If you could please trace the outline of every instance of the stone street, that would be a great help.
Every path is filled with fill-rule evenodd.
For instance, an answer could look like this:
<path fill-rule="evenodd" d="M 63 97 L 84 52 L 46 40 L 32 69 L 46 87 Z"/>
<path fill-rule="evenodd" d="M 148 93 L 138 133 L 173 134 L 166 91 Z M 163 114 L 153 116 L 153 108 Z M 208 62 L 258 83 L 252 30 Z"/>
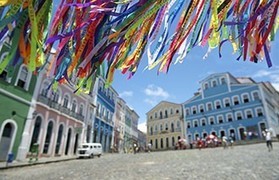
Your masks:
<path fill-rule="evenodd" d="M 0 179 L 3 180 L 45 180 L 61 180 L 59 179 L 68 180 L 85 180 L 89 179 L 106 180 L 156 180 L 167 179 L 171 180 L 176 179 L 180 180 L 191 179 L 217 179 L 236 180 L 240 179 L 251 180 L 258 179 L 279 180 L 279 142 L 273 142 L 273 151 L 268 152 L 266 145 L 264 143 L 251 145 L 236 146 L 231 149 L 216 148 L 187 150 L 168 151 L 133 154 L 106 154 L 100 158 L 88 159 L 79 159 L 70 161 L 31 166 L 19 168 L 13 168 L 0 171 Z"/>

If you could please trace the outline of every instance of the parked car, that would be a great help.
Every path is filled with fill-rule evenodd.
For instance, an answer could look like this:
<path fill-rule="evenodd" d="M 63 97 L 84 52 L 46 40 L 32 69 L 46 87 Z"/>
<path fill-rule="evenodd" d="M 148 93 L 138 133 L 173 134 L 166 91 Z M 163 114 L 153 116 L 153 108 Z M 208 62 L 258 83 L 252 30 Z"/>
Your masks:
<path fill-rule="evenodd" d="M 82 145 L 78 148 L 77 155 L 80 159 L 81 158 L 85 157 L 92 158 L 95 156 L 96 156 L 100 157 L 102 154 L 102 145 L 99 143 L 83 143 L 85 144 L 80 144 Z"/>

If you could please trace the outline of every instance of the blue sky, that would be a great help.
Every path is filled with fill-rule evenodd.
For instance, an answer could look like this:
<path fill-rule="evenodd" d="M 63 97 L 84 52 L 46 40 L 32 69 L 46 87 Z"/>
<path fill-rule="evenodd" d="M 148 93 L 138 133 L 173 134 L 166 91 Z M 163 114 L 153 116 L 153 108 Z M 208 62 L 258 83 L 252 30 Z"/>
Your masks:
<path fill-rule="evenodd" d="M 219 58 L 218 53 L 218 48 L 212 50 L 212 51 L 206 59 L 202 59 L 206 52 L 208 47 L 196 47 L 187 55 L 182 64 L 172 64 L 168 73 L 167 74 L 163 73 L 157 74 L 157 69 L 143 71 L 147 64 L 147 59 L 146 54 L 143 58 L 136 74 L 131 79 L 127 80 L 127 75 L 123 75 L 120 71 L 116 72 L 114 81 L 112 86 L 127 103 L 132 108 L 137 112 L 140 117 L 139 122 L 139 129 L 146 131 L 145 121 L 146 123 L 146 113 L 154 107 L 155 105 L 164 100 L 176 103 L 182 103 L 191 98 L 194 92 L 198 91 L 200 81 L 212 73 L 229 72 L 234 76 L 239 77 L 252 77 L 256 82 L 265 81 L 270 81 L 279 91 L 279 64 L 278 60 L 279 52 L 278 33 L 275 40 L 271 45 L 271 53 L 270 53 L 273 64 L 273 66 L 269 69 L 265 61 L 257 63 L 253 63 L 248 60 L 244 61 L 243 60 L 237 61 L 236 58 L 238 54 L 232 54 L 233 50 L 229 43 L 222 48 L 222 58 Z"/>

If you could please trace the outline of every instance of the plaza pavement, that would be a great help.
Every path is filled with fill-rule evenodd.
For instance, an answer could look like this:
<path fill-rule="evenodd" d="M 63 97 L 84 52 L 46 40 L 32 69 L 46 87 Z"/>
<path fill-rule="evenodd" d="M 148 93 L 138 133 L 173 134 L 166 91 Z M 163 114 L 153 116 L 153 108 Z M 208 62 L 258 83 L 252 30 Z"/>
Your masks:
<path fill-rule="evenodd" d="M 273 142 L 273 150 L 269 153 L 264 143 L 248 145 L 236 146 L 232 148 L 225 149 L 221 148 L 211 148 L 199 150 L 187 150 L 167 151 L 133 154 L 105 154 L 101 158 L 87 159 L 78 159 L 54 163 L 42 164 L 17 168 L 0 169 L 0 180 L 14 180 L 51 179 L 56 180 L 60 179 L 79 180 L 130 180 L 168 180 L 203 179 L 216 180 L 220 179 L 233 180 L 279 180 L 279 142 Z"/>

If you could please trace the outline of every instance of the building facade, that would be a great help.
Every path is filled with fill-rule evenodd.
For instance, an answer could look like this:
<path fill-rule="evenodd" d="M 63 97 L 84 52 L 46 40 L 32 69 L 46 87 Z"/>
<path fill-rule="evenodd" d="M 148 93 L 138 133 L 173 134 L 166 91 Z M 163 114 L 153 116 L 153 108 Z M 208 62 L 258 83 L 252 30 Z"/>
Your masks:
<path fill-rule="evenodd" d="M 31 101 L 37 79 L 37 77 L 32 74 L 25 65 L 21 64 L 23 65 L 13 67 L 15 66 L 10 65 L 3 70 L 0 75 L 0 138 L 0 161 L 6 161 L 7 156 L 10 152 L 14 154 L 14 159 L 18 159 L 18 151 L 26 122 L 27 121 L 32 118 L 32 114 L 28 115 L 29 109 L 31 105 Z M 4 48 L 3 47 L 2 52 Z M 3 52 L 0 53 L 3 54 Z"/>
<path fill-rule="evenodd" d="M 198 138 L 203 138 L 210 134 L 216 135 L 220 137 L 233 135 L 238 140 L 258 138 L 262 138 L 262 131 L 266 129 L 272 130 L 274 136 L 279 133 L 278 98 L 278 92 L 274 89 L 270 83 L 258 83 L 250 78 L 236 78 L 228 73 L 219 73 L 217 74 L 212 74 L 200 82 L 200 89 L 192 98 L 183 103 L 183 106 L 185 125 L 187 129 L 187 137 L 190 142 L 195 140 Z"/>
<path fill-rule="evenodd" d="M 102 144 L 103 150 L 105 152 L 109 152 L 113 145 L 114 123 L 114 117 L 116 102 L 116 97 L 118 97 L 118 95 L 116 91 L 110 86 L 111 87 L 105 87 L 105 81 L 102 77 L 98 77 L 96 80 L 92 95 L 93 94 L 97 94 L 96 95 L 94 99 L 94 103 L 96 106 L 96 112 L 92 120 L 93 135 L 93 139 L 92 142 L 97 142 Z"/>
<path fill-rule="evenodd" d="M 148 112 L 147 113 L 147 143 L 151 143 L 152 145 L 152 149 L 155 150 L 160 150 L 173 149 L 178 141 L 182 138 L 184 139 L 186 137 L 184 136 L 186 129 L 184 128 L 183 113 L 181 104 L 172 103 L 170 102 L 162 101 Z"/>

